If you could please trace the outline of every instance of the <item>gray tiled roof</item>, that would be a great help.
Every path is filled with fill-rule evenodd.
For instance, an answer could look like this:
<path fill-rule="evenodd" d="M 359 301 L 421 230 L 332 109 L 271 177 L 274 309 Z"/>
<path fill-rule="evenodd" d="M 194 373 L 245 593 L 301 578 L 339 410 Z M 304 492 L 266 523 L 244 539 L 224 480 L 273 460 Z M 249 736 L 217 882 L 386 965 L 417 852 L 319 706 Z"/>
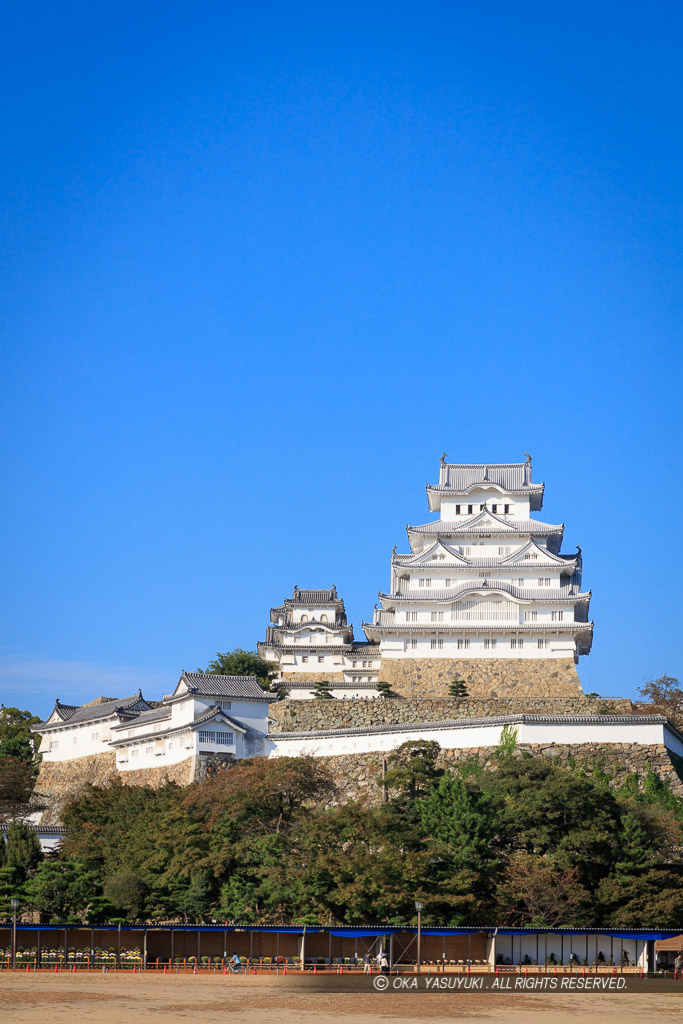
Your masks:
<path fill-rule="evenodd" d="M 127 728 L 132 724 L 136 725 L 141 725 L 170 719 L 172 712 L 170 706 L 166 705 L 148 711 L 144 711 L 136 715 L 133 723 L 129 720 L 113 727 L 113 730 Z"/>
<path fill-rule="evenodd" d="M 564 529 L 564 524 L 548 524 L 529 519 L 509 519 L 505 521 L 492 515 L 485 520 L 477 522 L 480 516 L 468 517 L 462 521 L 452 521 L 438 520 L 434 522 L 415 526 L 407 524 L 406 528 L 409 533 L 417 533 L 447 536 L 486 533 L 508 535 L 518 534 L 531 535 L 562 534 Z"/>
<path fill-rule="evenodd" d="M 439 486 L 444 487 L 457 492 L 465 490 L 475 484 L 488 482 L 497 484 L 507 490 L 530 489 L 532 473 L 530 462 L 506 464 L 442 464 L 440 471 Z"/>
<path fill-rule="evenodd" d="M 136 717 L 140 711 L 151 710 L 151 706 L 139 692 L 132 696 L 120 699 L 107 700 L 102 703 L 78 706 L 68 705 L 62 705 L 57 700 L 55 704 L 55 709 L 64 722 L 70 725 L 99 720 L 118 714 Z M 68 712 L 62 717 L 62 710 Z M 59 723 L 51 723 L 52 726 Z"/>
<path fill-rule="evenodd" d="M 356 727 L 302 732 L 289 732 L 271 733 L 268 738 L 277 741 L 335 737 L 390 733 L 436 732 L 453 728 L 464 729 L 478 728 L 484 726 L 511 725 L 527 723 L 543 725 L 550 724 L 575 726 L 590 725 L 609 726 L 655 724 L 666 725 L 674 734 L 681 735 L 663 715 L 561 715 L 515 714 L 485 718 L 469 718 L 397 724 L 383 724 L 375 726 Z"/>
<path fill-rule="evenodd" d="M 448 588 L 439 588 L 421 589 L 391 594 L 379 593 L 380 601 L 419 604 L 425 602 L 429 603 L 438 602 L 450 603 L 470 591 L 503 591 L 523 601 L 538 601 L 550 603 L 567 601 L 573 603 L 590 600 L 591 592 L 581 592 L 573 585 L 546 588 L 518 587 L 508 582 L 490 579 L 470 580 Z"/>
<path fill-rule="evenodd" d="M 202 696 L 208 696 L 238 699 L 259 700 L 271 700 L 276 699 L 275 695 L 268 695 L 262 688 L 254 676 L 234 676 L 205 673 L 192 673 L 183 671 L 179 682 L 186 682 L 190 691 Z"/>

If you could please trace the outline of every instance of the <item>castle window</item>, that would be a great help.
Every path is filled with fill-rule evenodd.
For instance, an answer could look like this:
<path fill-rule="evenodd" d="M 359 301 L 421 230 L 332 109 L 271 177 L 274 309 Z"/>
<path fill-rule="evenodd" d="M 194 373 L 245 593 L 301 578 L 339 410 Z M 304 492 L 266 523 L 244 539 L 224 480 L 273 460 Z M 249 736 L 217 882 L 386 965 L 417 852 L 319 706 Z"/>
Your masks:
<path fill-rule="evenodd" d="M 95 741 L 99 739 L 99 732 L 93 732 L 91 735 L 91 740 Z"/>
<path fill-rule="evenodd" d="M 494 514 L 496 514 L 498 510 L 498 506 L 497 504 L 493 504 L 491 510 Z"/>
<path fill-rule="evenodd" d="M 328 621 L 328 617 L 326 614 L 322 614 L 319 621 L 327 623 Z"/>
<path fill-rule="evenodd" d="M 498 550 L 498 554 L 502 556 L 506 556 L 510 554 L 511 550 L 510 546 L 499 546 Z"/>
<path fill-rule="evenodd" d="M 530 621 L 534 622 L 537 621 L 538 615 L 537 611 L 531 611 L 525 610 L 524 615 L 524 621 Z"/>
<path fill-rule="evenodd" d="M 225 711 L 231 710 L 231 701 L 227 700 L 219 700 L 216 702 L 220 708 Z"/>
<path fill-rule="evenodd" d="M 467 514 L 470 515 L 473 513 L 473 506 L 472 504 L 468 504 L 467 509 Z"/>
<path fill-rule="evenodd" d="M 430 578 L 419 578 L 419 587 L 430 588 L 432 582 Z"/>
<path fill-rule="evenodd" d="M 495 649 L 497 643 L 496 639 L 490 639 L 486 638 L 484 641 L 484 649 Z"/>
<path fill-rule="evenodd" d="M 134 748 L 131 752 L 131 757 L 137 757 L 139 754 L 139 750 L 138 748 Z"/>
<path fill-rule="evenodd" d="M 550 586 L 551 582 L 551 578 L 539 578 L 538 581 L 538 585 L 539 587 L 546 586 Z"/>
<path fill-rule="evenodd" d="M 145 754 L 153 754 L 154 750 L 153 746 L 149 746 L 145 748 Z"/>
<path fill-rule="evenodd" d="M 510 647 L 513 649 L 522 649 L 524 646 L 524 642 L 523 638 L 512 638 L 510 641 Z"/>
<path fill-rule="evenodd" d="M 542 649 L 546 647 L 547 645 L 547 640 L 545 639 L 538 639 L 537 641 L 537 645 L 538 649 Z"/>
<path fill-rule="evenodd" d="M 511 509 L 511 505 L 509 504 L 505 504 L 504 507 L 504 514 L 509 514 Z"/>
<path fill-rule="evenodd" d="M 324 661 L 324 656 L 318 656 L 318 663 L 323 663 Z"/>
<path fill-rule="evenodd" d="M 451 585 L 451 580 L 450 578 L 446 578 L 445 581 L 445 587 L 450 587 Z"/>
<path fill-rule="evenodd" d="M 461 513 L 461 505 L 459 504 L 458 503 L 455 507 L 455 513 L 456 515 L 460 515 Z"/>
<path fill-rule="evenodd" d="M 479 507 L 480 507 L 480 511 L 485 511 L 486 509 L 486 503 L 481 503 Z"/>
<path fill-rule="evenodd" d="M 300 621 L 303 623 L 308 621 L 308 616 L 303 614 Z"/>
<path fill-rule="evenodd" d="M 525 578 L 518 578 L 517 582 L 519 587 L 524 587 L 525 583 Z"/>
<path fill-rule="evenodd" d="M 410 642 L 411 643 L 411 647 L 413 650 L 417 648 L 418 644 L 418 640 L 416 638 L 412 638 Z"/>
<path fill-rule="evenodd" d="M 459 638 L 457 641 L 457 649 L 469 649 L 470 645 L 470 638 Z"/>
<path fill-rule="evenodd" d="M 432 650 L 443 649 L 443 639 L 439 638 L 440 639 L 431 639 L 430 645 Z"/>
<path fill-rule="evenodd" d="M 431 621 L 436 622 L 443 621 L 443 612 L 439 611 L 432 611 L 431 614 Z"/>
<path fill-rule="evenodd" d="M 563 621 L 563 611 L 553 611 L 551 615 L 552 621 Z"/>
<path fill-rule="evenodd" d="M 302 656 L 302 663 L 306 664 L 307 662 L 308 664 L 308 656 Z"/>

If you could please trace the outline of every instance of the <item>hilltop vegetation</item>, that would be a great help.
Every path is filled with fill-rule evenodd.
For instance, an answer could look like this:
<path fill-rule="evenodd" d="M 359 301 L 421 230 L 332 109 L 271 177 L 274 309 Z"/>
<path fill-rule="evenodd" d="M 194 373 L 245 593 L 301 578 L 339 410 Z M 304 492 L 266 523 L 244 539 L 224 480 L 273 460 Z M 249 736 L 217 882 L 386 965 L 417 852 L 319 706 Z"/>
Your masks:
<path fill-rule="evenodd" d="M 436 742 L 406 743 L 391 756 L 386 778 L 388 801 L 372 809 L 353 802 L 335 805 L 333 781 L 323 763 L 310 758 L 241 761 L 190 787 L 128 787 L 115 782 L 102 789 L 93 788 L 67 805 L 63 821 L 70 831 L 59 857 L 36 864 L 35 850 L 26 852 L 29 863 L 2 867 L 5 894 L 19 889 L 23 903 L 52 919 L 93 922 L 107 918 L 193 921 L 213 918 L 241 923 L 402 923 L 412 919 L 414 898 L 425 899 L 424 923 L 449 925 L 490 923 L 637 926 L 678 926 L 683 915 L 683 803 L 653 773 L 640 791 L 634 775 L 616 791 L 599 771 L 586 778 L 577 768 L 514 755 L 514 740 L 501 744 L 496 771 L 484 771 L 475 757 L 454 771 L 438 768 Z"/>

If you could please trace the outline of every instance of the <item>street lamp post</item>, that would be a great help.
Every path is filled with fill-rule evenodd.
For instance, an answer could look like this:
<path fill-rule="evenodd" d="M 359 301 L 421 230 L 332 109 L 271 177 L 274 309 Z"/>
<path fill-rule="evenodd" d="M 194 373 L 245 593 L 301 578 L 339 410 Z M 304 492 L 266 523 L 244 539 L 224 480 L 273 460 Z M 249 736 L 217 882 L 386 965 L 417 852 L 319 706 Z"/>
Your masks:
<path fill-rule="evenodd" d="M 11 963 L 13 972 L 16 968 L 16 936 L 17 914 L 19 906 L 19 900 L 16 898 L 12 898 L 11 903 L 13 919 L 12 930 L 12 948 Z"/>
<path fill-rule="evenodd" d="M 418 921 L 417 932 L 417 974 L 421 973 L 421 913 L 424 907 L 424 902 L 422 901 L 416 900 L 414 905 L 417 912 Z"/>

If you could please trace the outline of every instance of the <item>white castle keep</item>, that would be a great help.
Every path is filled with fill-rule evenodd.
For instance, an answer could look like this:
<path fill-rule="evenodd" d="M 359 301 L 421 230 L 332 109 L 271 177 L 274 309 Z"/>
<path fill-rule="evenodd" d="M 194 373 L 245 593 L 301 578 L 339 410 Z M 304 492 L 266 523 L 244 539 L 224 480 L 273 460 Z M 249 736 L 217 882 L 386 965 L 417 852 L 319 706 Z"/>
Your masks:
<path fill-rule="evenodd" d="M 548 524 L 530 517 L 542 509 L 544 484 L 533 484 L 530 455 L 521 464 L 447 464 L 445 454 L 441 460 L 438 485 L 427 485 L 428 509 L 439 517 L 431 523 L 406 527 L 410 551 L 392 554 L 389 592 L 381 592 L 371 623 L 362 623 L 367 642 L 357 644 L 336 591 L 295 590 L 292 599 L 271 610 L 272 623 L 258 653 L 278 664 L 279 676 L 295 696 L 308 696 L 313 679 L 327 679 L 335 690 L 369 694 L 378 679 L 386 679 L 401 692 L 417 695 L 445 693 L 446 679 L 463 677 L 482 693 L 531 695 L 536 680 L 536 693 L 556 695 L 581 694 L 575 664 L 591 650 L 593 625 L 588 616 L 590 593 L 581 589 L 582 558 L 580 548 L 573 554 L 561 554 L 564 524 Z"/>
<path fill-rule="evenodd" d="M 581 690 L 575 668 L 580 655 L 590 652 L 593 627 L 588 617 L 590 594 L 581 589 L 581 553 L 561 554 L 563 527 L 530 518 L 542 508 L 543 485 L 532 482 L 531 462 L 499 465 L 451 465 L 442 457 L 438 486 L 427 486 L 429 509 L 439 516 L 430 524 L 407 527 L 410 552 L 392 554 L 390 583 L 370 623 L 364 624 L 366 639 L 357 643 L 337 590 L 299 590 L 274 609 L 260 653 L 274 663 L 294 698 L 311 697 L 314 680 L 329 679 L 331 692 L 339 698 L 378 697 L 377 680 L 386 680 L 404 697 L 447 698 L 449 679 L 464 678 L 470 692 L 469 701 L 392 701 L 368 705 L 355 701 L 359 725 L 352 725 L 346 707 L 336 700 L 325 714 L 302 704 L 274 706 L 278 695 L 265 692 L 255 678 L 183 672 L 174 690 L 159 701 L 146 701 L 140 693 L 124 699 L 100 698 L 84 706 L 57 703 L 45 722 L 32 727 L 41 737 L 42 762 L 39 783 L 49 793 L 52 775 L 61 786 L 60 762 L 72 762 L 75 781 L 109 772 L 132 782 L 194 781 L 209 763 L 258 756 L 343 756 L 389 752 L 407 740 L 434 739 L 450 753 L 498 746 L 506 728 L 530 748 L 615 749 L 619 757 L 644 746 L 655 760 L 667 751 L 683 758 L 683 737 L 663 716 L 634 708 L 629 701 L 603 701 L 597 710 Z M 304 726 L 287 726 L 288 715 Z"/>

